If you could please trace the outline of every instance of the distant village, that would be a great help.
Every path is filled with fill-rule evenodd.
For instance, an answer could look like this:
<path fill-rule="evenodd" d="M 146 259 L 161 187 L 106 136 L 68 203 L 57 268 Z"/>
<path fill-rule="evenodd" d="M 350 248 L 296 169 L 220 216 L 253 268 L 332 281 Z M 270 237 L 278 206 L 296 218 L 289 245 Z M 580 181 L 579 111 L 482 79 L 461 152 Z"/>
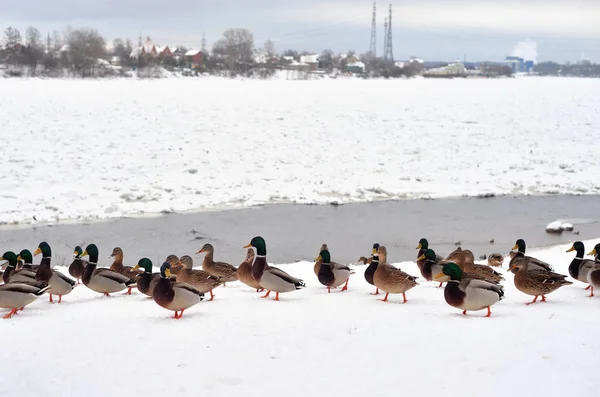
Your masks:
<path fill-rule="evenodd" d="M 282 73 L 289 79 L 311 79 L 325 77 L 380 77 L 391 78 L 421 76 L 428 78 L 487 78 L 510 77 L 516 74 L 536 74 L 540 75 L 600 77 L 600 66 L 592 63 L 583 57 L 577 63 L 562 65 L 551 62 L 536 63 L 532 60 L 508 55 L 499 60 L 478 62 L 456 60 L 451 62 L 429 61 L 414 57 L 402 61 L 378 57 L 371 53 L 359 54 L 353 51 L 341 53 L 325 50 L 318 54 L 288 49 L 278 54 L 272 41 L 267 41 L 260 49 L 255 46 L 252 33 L 246 29 L 228 29 L 209 51 L 203 38 L 201 48 L 191 48 L 163 43 L 156 43 L 148 36 L 134 44 L 129 40 L 116 39 L 110 44 L 95 30 L 85 28 L 50 34 L 44 39 L 39 31 L 33 27 L 28 28 L 23 38 L 19 31 L 10 27 L 5 30 L 0 49 L 0 76 L 9 77 L 31 76 L 50 77 L 117 77 L 159 78 L 173 75 L 185 77 L 209 74 L 224 76 L 241 76 L 267 78 L 277 72 Z"/>

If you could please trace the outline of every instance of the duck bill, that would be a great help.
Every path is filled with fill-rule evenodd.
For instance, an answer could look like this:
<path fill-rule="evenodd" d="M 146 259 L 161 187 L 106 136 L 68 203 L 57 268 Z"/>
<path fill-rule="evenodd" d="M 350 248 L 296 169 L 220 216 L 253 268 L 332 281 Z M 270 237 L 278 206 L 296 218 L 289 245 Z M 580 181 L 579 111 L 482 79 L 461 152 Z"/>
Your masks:
<path fill-rule="evenodd" d="M 136 270 L 140 268 L 140 265 L 139 264 L 137 265 L 132 269 L 135 270 Z"/>
<path fill-rule="evenodd" d="M 596 249 L 594 249 L 589 253 L 588 254 L 588 255 L 593 256 L 597 255 Z"/>
<path fill-rule="evenodd" d="M 252 247 L 251 243 L 248 244 L 242 247 L 243 248 L 251 248 Z M 202 251 L 203 250 L 199 251 L 202 252 Z"/>
<path fill-rule="evenodd" d="M 321 258 L 323 257 L 319 256 L 315 259 L 315 262 L 320 261 L 323 259 Z"/>
<path fill-rule="evenodd" d="M 171 275 L 170 269 L 165 269 L 165 274 L 168 279 L 169 277 L 170 279 Z"/>
<path fill-rule="evenodd" d="M 35 256 L 36 256 L 42 253 L 41 249 L 39 247 L 35 250 L 34 255 Z"/>
<path fill-rule="evenodd" d="M 574 246 L 573 246 L 566 251 L 567 252 L 571 252 L 576 250 Z"/>
<path fill-rule="evenodd" d="M 18 261 L 22 261 L 22 257 L 19 255 L 17 258 Z M 0 258 L 1 261 L 3 259 L 1 258 Z"/>
<path fill-rule="evenodd" d="M 88 256 L 88 255 L 87 251 L 85 251 L 81 254 L 81 258 L 82 257 Z"/>
<path fill-rule="evenodd" d="M 509 272 L 513 272 L 511 271 L 517 267 L 514 266 L 509 266 L 508 270 L 506 271 Z"/>
<path fill-rule="evenodd" d="M 417 258 L 417 261 L 420 261 L 426 259 L 425 255 L 421 255 L 421 256 Z"/>
<path fill-rule="evenodd" d="M 519 248 L 517 244 L 515 244 L 512 249 L 512 251 L 518 250 L 518 248 Z"/>
<path fill-rule="evenodd" d="M 436 280 L 442 278 L 445 274 L 442 272 L 438 273 L 438 274 L 434 276 L 434 280 L 435 278 Z"/>
<path fill-rule="evenodd" d="M 422 244 L 417 244 L 419 245 L 415 248 L 417 249 L 421 249 L 422 248 Z"/>
<path fill-rule="evenodd" d="M 377 253 L 377 249 L 373 248 L 375 249 L 372 249 L 372 255 L 375 255 Z"/>

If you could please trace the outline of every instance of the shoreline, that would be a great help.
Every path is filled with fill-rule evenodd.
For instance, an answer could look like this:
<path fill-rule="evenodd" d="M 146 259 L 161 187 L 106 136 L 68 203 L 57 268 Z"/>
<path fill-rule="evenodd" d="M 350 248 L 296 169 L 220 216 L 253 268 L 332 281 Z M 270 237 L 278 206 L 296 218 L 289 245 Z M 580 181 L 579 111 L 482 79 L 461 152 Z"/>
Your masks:
<path fill-rule="evenodd" d="M 84 224 L 94 224 L 113 221 L 126 220 L 152 219 L 175 215 L 193 215 L 207 213 L 237 211 L 251 210 L 257 208 L 287 205 L 311 207 L 315 206 L 332 207 L 350 206 L 413 201 L 465 200 L 489 200 L 505 198 L 515 198 L 540 197 L 545 198 L 561 196 L 568 197 L 597 197 L 600 204 L 600 195 L 595 193 L 581 194 L 583 193 L 561 194 L 537 194 L 523 195 L 486 193 L 482 194 L 454 196 L 436 197 L 393 198 L 373 199 L 369 201 L 359 202 L 346 202 L 348 203 L 334 201 L 327 203 L 300 203 L 289 201 L 277 201 L 246 206 L 203 207 L 194 209 L 179 211 L 169 211 L 153 212 L 133 213 L 117 217 L 86 219 L 65 218 L 54 221 L 37 221 L 30 223 L 0 223 L 0 231 L 44 227 L 62 226 Z"/>
<path fill-rule="evenodd" d="M 477 260 L 480 255 L 496 252 L 506 255 L 518 238 L 524 238 L 529 247 L 542 247 L 580 240 L 597 238 L 600 216 L 597 212 L 600 197 L 591 195 L 573 196 L 506 196 L 484 199 L 476 198 L 388 201 L 349 204 L 336 206 L 324 205 L 275 204 L 234 210 L 173 214 L 154 217 L 112 219 L 103 221 L 0 229 L 0 246 L 7 250 L 31 249 L 45 239 L 52 245 L 57 264 L 70 259 L 74 247 L 94 242 L 99 246 L 101 263 L 109 263 L 108 255 L 114 246 L 123 247 L 127 265 L 143 257 L 149 257 L 157 265 L 169 254 L 192 254 L 208 241 L 216 247 L 215 259 L 240 265 L 246 253 L 241 247 L 257 234 L 266 238 L 270 263 L 287 263 L 314 259 L 322 242 L 329 244 L 334 262 L 353 263 L 362 255 L 367 255 L 374 241 L 387 245 L 391 263 L 415 259 L 417 241 L 424 236 L 440 255 L 445 255 L 456 248 L 455 242 L 460 241 L 462 247 L 473 251 Z M 547 234 L 545 226 L 556 219 L 574 223 L 576 233 Z M 196 266 L 201 263 L 202 256 L 193 255 Z"/>

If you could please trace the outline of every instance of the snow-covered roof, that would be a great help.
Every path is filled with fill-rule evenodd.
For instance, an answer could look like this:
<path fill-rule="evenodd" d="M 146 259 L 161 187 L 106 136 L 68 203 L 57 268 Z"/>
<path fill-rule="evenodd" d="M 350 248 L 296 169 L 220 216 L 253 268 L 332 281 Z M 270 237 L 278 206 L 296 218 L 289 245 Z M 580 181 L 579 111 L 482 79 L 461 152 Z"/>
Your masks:
<path fill-rule="evenodd" d="M 365 64 L 363 62 L 359 61 L 358 61 L 356 62 L 355 62 L 347 64 L 347 67 L 354 67 L 365 68 Z"/>
<path fill-rule="evenodd" d="M 282 58 L 287 61 L 294 61 L 294 57 L 292 56 L 283 56 Z"/>
<path fill-rule="evenodd" d="M 304 55 L 300 57 L 300 62 L 309 64 L 310 63 L 318 63 L 318 59 L 319 55 L 315 54 L 311 55 Z"/>
<path fill-rule="evenodd" d="M 142 47 L 136 47 L 135 49 L 134 47 L 130 55 L 131 58 L 137 58 L 141 55 L 142 51 Z"/>
<path fill-rule="evenodd" d="M 201 54 L 201 50 L 191 49 L 192 50 L 188 50 L 185 54 L 185 56 L 194 56 L 199 54 L 200 52 Z"/>

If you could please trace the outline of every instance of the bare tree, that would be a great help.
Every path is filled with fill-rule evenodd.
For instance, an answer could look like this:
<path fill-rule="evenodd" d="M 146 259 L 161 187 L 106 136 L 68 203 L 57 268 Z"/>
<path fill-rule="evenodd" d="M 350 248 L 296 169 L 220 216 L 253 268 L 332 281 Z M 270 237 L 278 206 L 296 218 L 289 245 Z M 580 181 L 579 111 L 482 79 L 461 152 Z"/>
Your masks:
<path fill-rule="evenodd" d="M 74 30 L 69 35 L 69 58 L 71 66 L 75 71 L 83 76 L 93 75 L 94 69 L 98 62 L 98 59 L 102 58 L 106 55 L 105 40 L 96 30 L 83 28 Z"/>
<path fill-rule="evenodd" d="M 43 45 L 41 37 L 42 37 L 40 31 L 36 28 L 32 26 L 29 26 L 26 31 L 25 38 L 26 36 L 26 44 L 30 47 L 37 48 L 35 49 L 40 49 L 44 46 Z"/>
<path fill-rule="evenodd" d="M 53 49 L 55 52 L 59 51 L 63 44 L 63 40 L 61 35 L 59 31 L 55 30 L 53 32 Z"/>
<path fill-rule="evenodd" d="M 334 52 L 329 49 L 325 49 L 327 50 L 323 50 L 319 57 L 319 67 L 323 69 L 330 70 L 332 70 L 334 66 Z"/>
<path fill-rule="evenodd" d="M 4 46 L 7 48 L 14 48 L 17 44 L 21 44 L 21 35 L 19 30 L 11 27 L 9 27 L 5 30 L 4 35 Z"/>
<path fill-rule="evenodd" d="M 275 46 L 273 42 L 270 39 L 266 41 L 264 45 L 263 50 L 268 57 L 270 58 L 276 55 Z"/>
<path fill-rule="evenodd" d="M 254 42 L 252 33 L 246 29 L 229 29 L 223 33 L 223 37 L 214 44 L 213 49 L 213 53 L 215 49 L 224 53 L 226 64 L 230 70 L 236 69 L 236 67 L 248 65 L 252 62 L 253 58 Z"/>

